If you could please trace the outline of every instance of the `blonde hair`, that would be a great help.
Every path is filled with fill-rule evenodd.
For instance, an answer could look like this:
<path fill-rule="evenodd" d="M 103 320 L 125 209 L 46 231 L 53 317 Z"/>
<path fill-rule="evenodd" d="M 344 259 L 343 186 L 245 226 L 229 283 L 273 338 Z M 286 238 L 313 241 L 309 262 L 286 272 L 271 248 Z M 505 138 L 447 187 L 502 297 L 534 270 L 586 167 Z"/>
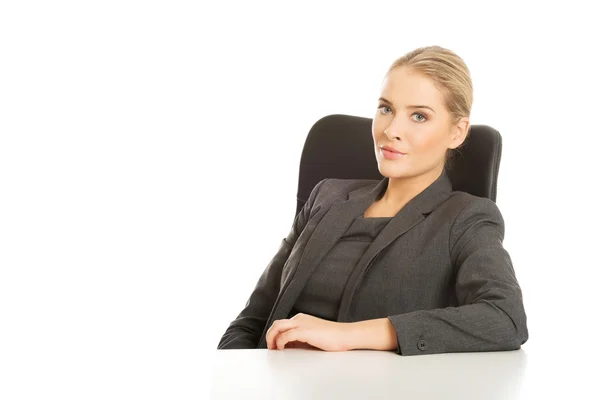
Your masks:
<path fill-rule="evenodd" d="M 405 67 L 421 73 L 431 79 L 435 86 L 440 90 L 443 95 L 446 107 L 451 116 L 453 124 L 457 122 L 464 117 L 470 117 L 473 100 L 473 87 L 470 72 L 463 59 L 450 50 L 439 46 L 429 46 L 415 49 L 407 53 L 393 62 L 387 73 L 398 67 Z M 450 149 L 447 155 L 447 160 L 454 154 Z"/>

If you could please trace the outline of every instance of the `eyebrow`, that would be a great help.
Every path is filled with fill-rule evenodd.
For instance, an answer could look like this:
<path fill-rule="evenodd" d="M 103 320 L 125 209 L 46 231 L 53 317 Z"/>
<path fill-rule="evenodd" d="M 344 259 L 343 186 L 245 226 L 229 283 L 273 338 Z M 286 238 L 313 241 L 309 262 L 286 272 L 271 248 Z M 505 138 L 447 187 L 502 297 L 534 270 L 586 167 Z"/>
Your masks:
<path fill-rule="evenodd" d="M 431 107 L 424 105 L 408 105 L 407 108 L 425 108 L 430 110 L 435 113 L 435 109 L 434 111 Z M 390 104 L 388 105 L 392 105 L 392 103 L 388 100 L 382 97 L 381 97 L 377 100 Z"/>

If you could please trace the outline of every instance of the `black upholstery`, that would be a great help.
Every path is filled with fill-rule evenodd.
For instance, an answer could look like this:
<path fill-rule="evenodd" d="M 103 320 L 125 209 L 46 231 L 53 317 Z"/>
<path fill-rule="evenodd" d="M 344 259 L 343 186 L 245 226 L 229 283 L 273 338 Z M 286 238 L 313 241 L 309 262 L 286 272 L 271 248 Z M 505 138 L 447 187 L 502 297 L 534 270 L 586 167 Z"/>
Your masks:
<path fill-rule="evenodd" d="M 324 178 L 352 179 L 373 179 L 380 180 L 384 177 L 379 173 L 374 151 L 371 129 L 372 119 L 353 116 L 336 114 L 327 116 L 316 122 L 311 129 L 305 142 L 300 163 L 296 214 L 300 211 L 315 185 Z M 497 130 L 485 125 L 472 125 L 467 139 L 454 158 L 451 168 L 447 170 L 453 186 L 453 190 L 467 192 L 476 196 L 489 198 L 495 202 L 497 182 L 502 146 L 501 135 Z"/>

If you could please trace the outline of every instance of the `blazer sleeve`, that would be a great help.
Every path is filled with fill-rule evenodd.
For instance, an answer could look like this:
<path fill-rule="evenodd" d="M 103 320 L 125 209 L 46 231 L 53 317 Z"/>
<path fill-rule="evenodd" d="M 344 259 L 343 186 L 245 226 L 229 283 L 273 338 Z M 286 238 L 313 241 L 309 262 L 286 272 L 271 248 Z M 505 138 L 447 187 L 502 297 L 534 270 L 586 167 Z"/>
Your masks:
<path fill-rule="evenodd" d="M 397 353 L 403 355 L 430 354 L 440 353 L 515 350 L 528 340 L 528 332 L 521 290 L 515 275 L 510 256 L 503 247 L 504 231 L 504 220 L 496 204 L 488 199 L 478 198 L 463 209 L 453 224 L 450 235 L 450 253 L 454 267 L 454 283 L 458 306 L 439 309 L 417 311 L 388 317 L 394 326 L 397 335 L 398 345 Z"/>
<path fill-rule="evenodd" d="M 278 251 L 268 264 L 259 279 L 244 308 L 226 330 L 218 345 L 217 349 L 243 349 L 256 348 L 276 299 L 279 293 L 282 270 L 299 236 L 308 222 L 314 202 L 322 185 L 328 179 L 324 179 L 317 183 L 313 189 L 308 199 L 301 210 L 296 216 L 287 237 L 281 241 Z"/>

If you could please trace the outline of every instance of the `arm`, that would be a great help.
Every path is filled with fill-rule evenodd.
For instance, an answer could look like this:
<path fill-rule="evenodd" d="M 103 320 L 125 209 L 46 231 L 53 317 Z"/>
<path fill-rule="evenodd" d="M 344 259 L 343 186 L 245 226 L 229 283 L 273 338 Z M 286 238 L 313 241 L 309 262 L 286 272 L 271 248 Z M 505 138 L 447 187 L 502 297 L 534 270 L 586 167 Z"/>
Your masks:
<path fill-rule="evenodd" d="M 504 234 L 504 221 L 496 205 L 491 200 L 483 199 L 469 204 L 455 221 L 451 231 L 451 256 L 455 267 L 455 288 L 459 306 L 430 310 L 421 310 L 374 320 L 357 322 L 349 325 L 351 348 L 366 348 L 386 350 L 395 350 L 399 354 L 406 355 L 465 352 L 511 350 L 517 349 L 529 339 L 521 291 L 515 275 L 510 257 L 502 245 Z M 396 343 L 392 340 L 392 331 L 395 335 Z"/>
<path fill-rule="evenodd" d="M 283 239 L 277 252 L 260 277 L 244 308 L 234 321 L 230 324 L 219 342 L 218 349 L 233 349 L 256 348 L 280 289 L 280 283 L 282 270 L 296 241 L 309 220 L 311 210 L 320 188 L 326 179 L 323 179 L 315 186 L 304 206 L 295 218 L 287 237 Z"/>
<path fill-rule="evenodd" d="M 360 349 L 383 350 L 392 350 L 396 351 L 398 347 L 397 337 L 395 329 L 389 318 L 374 319 L 357 322 L 346 323 L 348 335 L 348 350 Z"/>

